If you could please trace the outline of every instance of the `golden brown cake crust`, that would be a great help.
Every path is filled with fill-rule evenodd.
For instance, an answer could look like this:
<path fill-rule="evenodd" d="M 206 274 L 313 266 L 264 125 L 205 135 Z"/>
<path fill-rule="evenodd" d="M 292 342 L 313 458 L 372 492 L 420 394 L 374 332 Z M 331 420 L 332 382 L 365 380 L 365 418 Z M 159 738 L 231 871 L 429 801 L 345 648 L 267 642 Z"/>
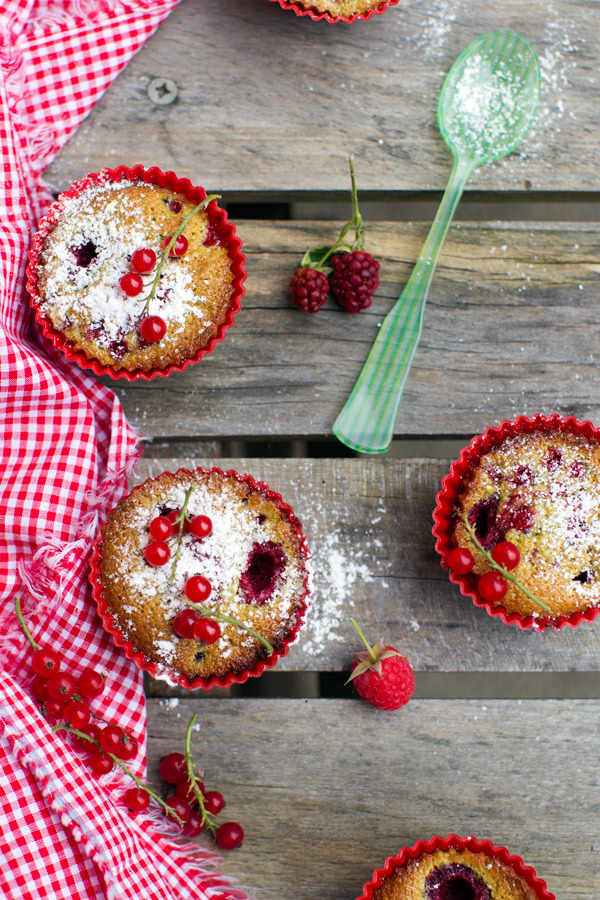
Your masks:
<path fill-rule="evenodd" d="M 177 229 L 194 204 L 170 190 L 140 181 L 89 185 L 76 197 L 66 201 L 56 223 L 45 239 L 37 271 L 37 286 L 41 299 L 40 308 L 75 349 L 115 370 L 150 371 L 181 363 L 208 345 L 226 319 L 231 305 L 233 274 L 227 248 L 221 245 L 204 210 L 200 210 L 187 225 L 184 233 L 189 245 L 183 257 L 167 259 L 155 296 L 144 314 L 144 308 L 163 250 L 163 241 Z M 155 252 L 158 262 L 151 272 L 142 276 L 144 287 L 139 295 L 128 298 L 119 285 L 120 278 L 131 271 L 131 255 L 140 248 L 150 248 Z M 139 323 L 143 315 L 158 315 L 166 322 L 166 335 L 157 343 L 146 343 L 140 338 Z"/>
<path fill-rule="evenodd" d="M 383 0 L 295 0 L 300 7 L 321 13 L 328 12 L 333 15 L 346 16 L 363 13 L 378 8 L 381 4 Z"/>
<path fill-rule="evenodd" d="M 483 456 L 459 498 L 459 513 L 469 516 L 481 542 L 489 550 L 499 540 L 508 540 L 518 547 L 522 558 L 513 572 L 517 579 L 552 610 L 550 616 L 567 615 L 600 604 L 600 446 L 582 435 L 551 431 L 518 435 Z M 510 583 L 508 591 L 499 604 L 524 616 L 549 617 L 547 613 L 515 586 Z M 458 522 L 455 533 L 456 544 L 473 550 L 472 543 L 463 522 Z M 490 568 L 487 561 L 475 553 L 475 571 L 478 575 Z"/>
<path fill-rule="evenodd" d="M 420 857 L 397 869 L 384 879 L 381 885 L 373 894 L 373 900 L 429 900 L 425 891 L 425 886 L 428 875 L 436 868 L 454 865 L 466 866 L 473 871 L 478 878 L 482 880 L 489 891 L 491 900 L 536 900 L 536 894 L 522 878 L 509 867 L 492 857 L 480 852 L 450 848 L 446 850 L 438 850 Z"/>
<path fill-rule="evenodd" d="M 104 597 L 118 629 L 149 659 L 170 671 L 185 674 L 189 679 L 239 673 L 266 656 L 265 646 L 253 636 L 235 625 L 219 622 L 223 634 L 215 644 L 207 645 L 193 639 L 183 639 L 174 633 L 173 622 L 178 612 L 186 607 L 183 585 L 190 576 L 202 575 L 210 581 L 213 591 L 206 603 L 212 609 L 236 618 L 262 635 L 277 649 L 281 649 L 292 630 L 304 593 L 307 564 L 302 548 L 302 538 L 294 525 L 275 503 L 249 485 L 217 471 L 197 469 L 192 473 L 165 474 L 138 487 L 114 509 L 104 527 L 100 566 L 100 578 Z M 154 567 L 145 562 L 144 551 L 151 538 L 148 531 L 149 524 L 157 516 L 174 509 L 182 509 L 189 486 L 193 486 L 187 509 L 191 516 L 208 515 L 213 525 L 212 534 L 201 541 L 184 534 L 173 584 L 169 584 L 175 545 L 171 538 L 172 558 L 165 566 Z M 271 595 L 263 604 L 248 601 L 240 581 L 254 547 L 267 544 L 280 547 L 285 557 L 285 564 Z"/>

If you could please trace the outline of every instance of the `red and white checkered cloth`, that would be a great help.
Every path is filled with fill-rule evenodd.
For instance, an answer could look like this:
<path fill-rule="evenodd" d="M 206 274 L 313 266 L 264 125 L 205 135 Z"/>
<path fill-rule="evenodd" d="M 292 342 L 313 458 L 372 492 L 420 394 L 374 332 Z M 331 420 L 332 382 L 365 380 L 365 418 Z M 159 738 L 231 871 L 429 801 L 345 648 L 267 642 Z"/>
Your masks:
<path fill-rule="evenodd" d="M 26 257 L 32 234 L 51 197 L 41 184 L 41 173 L 113 79 L 178 1 L 168 0 L 0 0 L 0 150 L 3 166 L 0 197 L 0 530 L 0 894 L 10 900 L 100 900 L 104 897 L 149 900 L 172 898 L 243 898 L 217 871 L 213 851 L 177 846 L 168 834 L 157 833 L 163 815 L 132 816 L 121 801 L 126 775 L 95 780 L 76 751 L 48 726 L 29 696 L 31 650 L 17 627 L 13 599 L 19 595 L 33 637 L 63 654 L 64 669 L 75 675 L 89 665 L 107 674 L 107 691 L 92 704 L 101 716 L 131 730 L 140 742 L 140 753 L 129 765 L 142 776 L 145 768 L 145 706 L 141 674 L 114 646 L 96 617 L 87 583 L 89 549 L 100 518 L 126 491 L 126 473 L 138 456 L 137 442 L 113 393 L 50 349 L 36 344 L 24 288 Z"/>

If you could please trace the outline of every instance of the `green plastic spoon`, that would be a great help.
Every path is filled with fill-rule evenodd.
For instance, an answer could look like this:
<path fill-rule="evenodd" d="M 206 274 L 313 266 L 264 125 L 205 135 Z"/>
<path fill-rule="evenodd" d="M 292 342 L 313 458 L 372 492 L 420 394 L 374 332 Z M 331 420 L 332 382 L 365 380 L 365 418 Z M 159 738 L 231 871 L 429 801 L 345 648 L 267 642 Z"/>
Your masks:
<path fill-rule="evenodd" d="M 437 262 L 453 216 L 469 177 L 478 166 L 502 157 L 514 150 L 528 132 L 538 106 L 540 89 L 539 61 L 531 44 L 518 34 L 507 30 L 498 30 L 483 36 L 470 45 L 457 59 L 445 80 L 438 105 L 438 126 L 454 157 L 454 165 L 448 185 L 415 268 L 401 296 L 386 317 L 350 397 L 334 423 L 333 432 L 339 440 L 353 449 L 368 453 L 386 452 L 390 444 L 401 398 L 421 334 L 426 299 Z"/>

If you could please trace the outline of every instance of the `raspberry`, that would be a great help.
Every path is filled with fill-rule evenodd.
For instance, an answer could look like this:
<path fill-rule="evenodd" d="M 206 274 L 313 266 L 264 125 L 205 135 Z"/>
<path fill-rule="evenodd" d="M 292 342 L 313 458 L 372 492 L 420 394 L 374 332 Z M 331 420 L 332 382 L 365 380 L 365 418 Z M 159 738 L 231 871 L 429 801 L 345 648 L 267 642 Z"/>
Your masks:
<path fill-rule="evenodd" d="M 351 619 L 352 624 L 357 631 L 367 650 L 356 655 L 352 668 L 352 674 L 348 681 L 352 680 L 357 691 L 363 698 L 376 707 L 388 710 L 397 709 L 408 702 L 415 688 L 414 674 L 410 663 L 392 646 L 383 646 L 383 640 L 372 646 L 368 643 L 355 621 Z"/>
<path fill-rule="evenodd" d="M 306 312 L 315 313 L 323 306 L 327 298 L 329 290 L 329 283 L 325 273 L 311 268 L 302 267 L 296 269 L 292 277 L 290 288 L 292 301 L 297 308 Z"/>
<path fill-rule="evenodd" d="M 337 254 L 330 260 L 333 271 L 330 278 L 331 291 L 338 302 L 350 313 L 357 313 L 371 305 L 372 296 L 379 284 L 379 274 L 380 264 L 371 254 L 360 250 L 356 250 L 350 253 Z"/>

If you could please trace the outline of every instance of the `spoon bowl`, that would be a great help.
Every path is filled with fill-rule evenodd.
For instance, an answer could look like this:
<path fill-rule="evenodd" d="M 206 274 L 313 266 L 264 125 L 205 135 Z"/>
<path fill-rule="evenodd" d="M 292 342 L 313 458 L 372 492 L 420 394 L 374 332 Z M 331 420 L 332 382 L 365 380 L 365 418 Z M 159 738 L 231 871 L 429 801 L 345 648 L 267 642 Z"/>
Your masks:
<path fill-rule="evenodd" d="M 509 31 L 495 31 L 476 40 L 455 61 L 444 82 L 438 104 L 438 125 L 442 136 L 456 158 L 471 156 L 479 165 L 493 161 L 512 152 L 527 134 L 537 110 L 540 90 L 540 71 L 538 58 L 531 44 L 520 35 Z"/>
<path fill-rule="evenodd" d="M 538 107 L 540 88 L 539 61 L 530 43 L 512 31 L 494 31 L 476 40 L 456 60 L 445 80 L 438 105 L 438 121 L 440 130 L 454 157 L 454 166 L 444 195 L 418 260 L 401 296 L 386 317 L 351 394 L 332 427 L 336 437 L 350 448 L 367 453 L 386 452 L 391 442 L 400 402 L 421 334 L 426 300 L 437 262 L 454 213 L 469 177 L 478 166 L 504 156 L 514 150 L 527 133 Z"/>

